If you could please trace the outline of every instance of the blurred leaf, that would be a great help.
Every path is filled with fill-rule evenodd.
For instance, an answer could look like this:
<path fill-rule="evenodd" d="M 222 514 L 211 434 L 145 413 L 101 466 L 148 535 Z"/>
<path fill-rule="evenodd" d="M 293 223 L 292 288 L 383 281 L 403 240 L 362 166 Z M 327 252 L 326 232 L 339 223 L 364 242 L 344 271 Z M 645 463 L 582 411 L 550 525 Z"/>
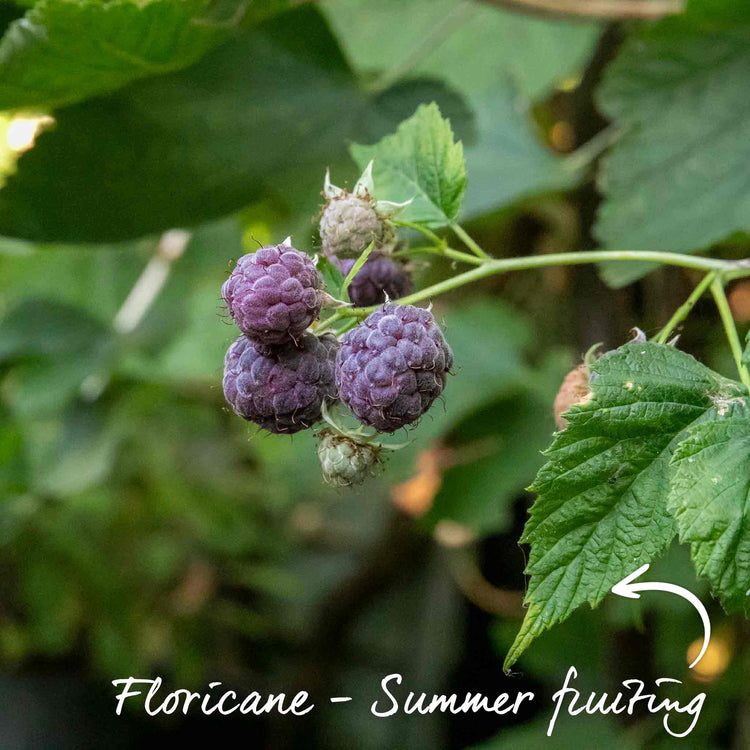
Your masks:
<path fill-rule="evenodd" d="M 46 109 L 68 104 L 93 95 L 111 91 L 139 78 L 167 73 L 191 65 L 223 38 L 224 33 L 214 26 L 195 23 L 211 4 L 206 0 L 154 0 L 140 5 L 127 0 L 114 0 L 106 3 L 95 0 L 41 0 L 21 19 L 12 23 L 0 42 L 0 109 Z"/>
<path fill-rule="evenodd" d="M 470 750 L 504 750 L 509 747 L 515 750 L 535 750 L 545 743 L 550 743 L 557 750 L 578 750 L 582 747 L 596 746 L 609 747 L 616 747 L 620 750 L 637 750 L 642 746 L 627 735 L 625 730 L 606 717 L 599 716 L 573 717 L 566 716 L 562 713 L 556 722 L 552 738 L 547 736 L 550 719 L 546 718 L 524 726 L 512 727 L 503 730 L 493 739 L 475 746 Z"/>
<path fill-rule="evenodd" d="M 750 25 L 750 6 L 743 0 L 690 0 L 687 6 L 686 13 L 687 18 L 698 20 L 705 24 L 725 25 L 738 24 Z"/>
<path fill-rule="evenodd" d="M 112 351 L 113 335 L 106 327 L 79 309 L 49 300 L 29 299 L 12 309 L 0 322 L 0 365 L 13 366 L 5 384 L 7 397 L 14 409 L 25 414 L 39 413 L 60 408 L 69 400 L 79 394 L 85 382 L 95 387 L 93 380 L 99 381 L 107 376 L 107 364 Z"/>
<path fill-rule="evenodd" d="M 500 301 L 487 298 L 474 298 L 465 304 L 446 309 L 444 313 L 440 308 L 435 310 L 436 318 L 444 327 L 445 336 L 453 351 L 456 378 L 450 378 L 444 395 L 447 409 L 446 419 L 453 424 L 479 407 L 514 391 L 527 375 L 525 352 L 534 340 L 533 328 L 529 320 L 523 313 Z M 420 425 L 420 430 L 428 425 Z"/>
<path fill-rule="evenodd" d="M 436 104 L 421 105 L 411 118 L 400 124 L 396 131 L 371 147 L 353 143 L 351 153 L 362 170 L 374 159 L 373 176 L 377 199 L 397 202 L 412 201 L 398 216 L 404 220 L 439 226 L 450 224 L 457 217 L 466 187 L 466 173 L 462 144 L 455 142 L 450 123 L 442 117 Z"/>
<path fill-rule="evenodd" d="M 0 193 L 0 233 L 42 241 L 101 242 L 136 237 L 177 226 L 190 226 L 228 214 L 260 198 L 276 197 L 282 207 L 298 206 L 301 195 L 309 196 L 309 216 L 314 212 L 326 164 L 340 163 L 345 157 L 345 141 L 358 133 L 376 106 L 359 88 L 328 29 L 315 8 L 305 6 L 279 16 L 227 42 L 186 71 L 139 81 L 116 93 L 56 111 L 56 128 L 40 135 L 34 147 L 20 158 L 17 170 Z"/>
<path fill-rule="evenodd" d="M 107 422 L 106 415 L 90 407 L 78 405 L 71 409 L 60 429 L 57 441 L 46 451 L 42 462 L 35 462 L 32 489 L 45 496 L 60 497 L 70 497 L 106 480 L 114 464 L 119 437 L 114 425 Z"/>
<path fill-rule="evenodd" d="M 585 601 L 596 607 L 616 582 L 664 551 L 675 534 L 674 522 L 666 507 L 670 445 L 682 431 L 712 407 L 715 395 L 735 396 L 741 386 L 718 375 L 674 347 L 648 343 L 630 343 L 601 357 L 593 366 L 591 379 L 592 399 L 567 411 L 568 428 L 557 433 L 532 488 L 537 494 L 521 540 L 531 544 L 527 574 L 531 576 L 526 595 L 528 607 L 521 629 L 504 662 L 508 668 L 540 633 L 566 618 Z"/>
<path fill-rule="evenodd" d="M 547 94 L 553 85 L 576 73 L 592 50 L 600 28 L 595 23 L 565 24 L 532 18 L 486 6 L 447 0 L 384 0 L 376 4 L 366 0 L 326 0 L 321 5 L 354 65 L 365 74 L 376 70 L 387 77 L 396 69 L 407 82 L 409 76 L 431 76 L 461 93 L 474 115 L 469 130 L 441 103 L 441 109 L 463 141 L 469 179 L 464 206 L 466 216 L 480 215 L 532 193 L 567 187 L 577 179 L 576 169 L 541 146 L 528 113 L 530 101 Z"/>
<path fill-rule="evenodd" d="M 0 311 L 10 309 L 25 299 L 36 298 L 62 303 L 81 309 L 100 322 L 109 324 L 135 282 L 155 244 L 153 240 L 148 239 L 135 243 L 98 247 L 63 246 L 45 247 L 17 242 L 19 252 L 3 254 L 0 248 L 0 276 L 4 282 L 0 295 Z"/>
<path fill-rule="evenodd" d="M 550 405 L 555 391 L 545 400 L 530 389 L 522 390 L 494 404 L 489 403 L 458 425 L 456 429 L 460 434 L 460 442 L 446 449 L 445 463 L 449 466 L 442 475 L 442 483 L 429 512 L 423 520 L 428 524 L 433 524 L 440 520 L 449 519 L 471 528 L 479 534 L 499 533 L 505 531 L 511 519 L 511 504 L 540 466 L 542 460 L 540 452 L 547 445 L 554 426 Z"/>
<path fill-rule="evenodd" d="M 668 506 L 676 519 L 681 541 L 691 543 L 693 560 L 698 574 L 708 578 L 715 592 L 728 612 L 739 611 L 750 615 L 750 483 L 750 408 L 746 399 L 717 404 L 701 421 L 688 428 L 686 436 L 675 450 L 670 469 L 670 490 Z"/>
<path fill-rule="evenodd" d="M 58 559 L 50 555 L 49 550 L 37 549 L 29 555 L 25 563 L 22 579 L 22 592 L 29 620 L 28 625 L 36 648 L 44 653 L 52 654 L 63 652 L 71 646 L 80 615 L 80 607 L 70 578 Z"/>
<path fill-rule="evenodd" d="M 22 492 L 25 486 L 25 477 L 26 467 L 23 455 L 23 438 L 19 425 L 13 421 L 11 416 L 0 402 L 0 496 L 5 497 Z"/>
<path fill-rule="evenodd" d="M 746 92 L 747 71 L 750 66 L 750 30 L 745 28 L 712 29 L 680 20 L 667 20 L 641 29 L 626 42 L 616 60 L 609 66 L 598 92 L 599 106 L 621 131 L 622 135 L 602 161 L 599 183 L 604 195 L 596 229 L 597 236 L 607 247 L 678 252 L 695 252 L 723 239 L 736 230 L 750 230 L 747 162 L 750 157 L 750 126 Z M 622 286 L 652 270 L 653 264 L 636 263 L 603 265 L 603 274 L 609 285 Z"/>

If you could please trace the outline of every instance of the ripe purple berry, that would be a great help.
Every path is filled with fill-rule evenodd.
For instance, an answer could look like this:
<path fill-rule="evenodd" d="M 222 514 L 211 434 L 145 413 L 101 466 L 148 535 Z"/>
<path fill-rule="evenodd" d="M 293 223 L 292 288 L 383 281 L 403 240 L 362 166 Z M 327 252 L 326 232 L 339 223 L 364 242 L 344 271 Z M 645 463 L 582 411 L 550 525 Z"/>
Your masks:
<path fill-rule="evenodd" d="M 273 433 L 291 434 L 310 427 L 321 418 L 321 407 L 325 398 L 335 399 L 334 365 L 339 343 L 333 335 L 327 334 L 317 337 L 310 333 L 302 333 L 296 346 L 268 349 L 242 335 L 230 346 L 225 357 L 223 385 L 225 398 L 236 414 Z"/>
<path fill-rule="evenodd" d="M 221 294 L 236 325 L 245 335 L 259 343 L 271 346 L 295 342 L 319 314 L 324 294 L 322 278 L 311 258 L 287 244 L 276 245 L 265 246 L 240 258 L 227 281 L 223 285 Z"/>
<path fill-rule="evenodd" d="M 413 291 L 411 276 L 403 265 L 389 258 L 377 253 L 372 253 L 350 283 L 348 289 L 349 297 L 354 305 L 364 307 L 380 304 L 386 301 L 386 294 L 388 299 L 395 300 L 407 295 Z M 355 259 L 336 259 L 336 263 L 344 276 L 347 275 L 356 261 Z"/>
<path fill-rule="evenodd" d="M 426 412 L 445 387 L 447 373 L 453 365 L 452 352 L 430 311 L 411 306 L 388 303 L 365 319 L 362 323 L 345 334 L 336 361 L 336 383 L 341 399 L 362 423 L 372 426 L 382 432 L 392 432 L 416 421 Z"/>

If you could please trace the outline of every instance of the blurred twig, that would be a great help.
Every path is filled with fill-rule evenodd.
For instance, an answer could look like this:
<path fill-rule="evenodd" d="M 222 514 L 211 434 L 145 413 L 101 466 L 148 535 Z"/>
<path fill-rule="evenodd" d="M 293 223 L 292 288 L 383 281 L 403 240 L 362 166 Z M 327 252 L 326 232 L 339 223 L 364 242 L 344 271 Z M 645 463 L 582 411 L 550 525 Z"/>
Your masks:
<path fill-rule="evenodd" d="M 161 236 L 154 255 L 148 263 L 134 285 L 114 319 L 113 326 L 116 332 L 123 335 L 131 333 L 136 329 L 162 289 L 168 277 L 172 263 L 182 255 L 190 238 L 190 234 L 183 230 L 174 229 L 166 232 Z"/>
<path fill-rule="evenodd" d="M 610 20 L 641 19 L 657 19 L 664 16 L 680 14 L 685 10 L 685 3 L 681 0 L 481 0 L 484 2 L 498 7 L 544 17 L 591 18 Z"/>
<path fill-rule="evenodd" d="M 485 578 L 479 566 L 474 549 L 470 547 L 465 546 L 448 550 L 448 564 L 456 584 L 465 597 L 480 609 L 493 614 L 511 618 L 520 618 L 524 615 L 523 604 L 523 593 L 519 591 L 510 591 L 497 588 Z"/>

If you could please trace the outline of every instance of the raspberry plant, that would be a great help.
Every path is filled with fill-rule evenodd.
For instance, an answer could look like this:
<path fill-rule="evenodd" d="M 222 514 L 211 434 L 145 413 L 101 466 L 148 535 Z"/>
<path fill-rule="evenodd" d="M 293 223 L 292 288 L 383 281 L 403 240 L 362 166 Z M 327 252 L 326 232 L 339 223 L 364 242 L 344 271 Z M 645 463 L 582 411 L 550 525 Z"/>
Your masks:
<path fill-rule="evenodd" d="M 414 305 L 488 276 L 544 266 L 595 263 L 645 262 L 700 270 L 704 275 L 692 294 L 651 341 L 640 330 L 632 341 L 597 358 L 593 346 L 585 361 L 568 375 L 553 406 L 558 428 L 531 489 L 537 494 L 521 541 L 530 543 L 526 618 L 504 664 L 509 668 L 540 632 L 563 620 L 584 602 L 596 607 L 617 581 L 664 552 L 676 534 L 690 545 L 697 573 L 707 578 L 726 611 L 750 612 L 750 520 L 747 509 L 750 480 L 750 344 L 744 352 L 723 290 L 728 281 L 750 275 L 750 262 L 721 260 L 663 251 L 590 251 L 495 259 L 455 221 L 468 183 L 462 148 L 436 105 L 422 106 L 391 135 L 372 146 L 353 146 L 352 153 L 364 171 L 352 193 L 333 187 L 326 173 L 324 194 L 327 199 L 319 227 L 329 306 L 336 307 L 296 340 L 290 325 L 308 323 L 320 313 L 317 271 L 306 278 L 312 302 L 297 314 L 269 315 L 278 305 L 297 304 L 303 286 L 290 282 L 290 270 L 266 268 L 259 283 L 245 272 L 269 261 L 284 264 L 292 249 L 262 249 L 241 259 L 222 293 L 234 318 L 249 339 L 239 339 L 228 351 L 224 392 L 237 413 L 273 431 L 297 431 L 325 418 L 318 449 L 325 479 L 339 487 L 361 482 L 379 462 L 383 444 L 375 442 L 376 435 L 415 425 L 442 393 L 454 361 L 451 350 L 431 311 Z M 726 379 L 678 348 L 673 333 L 703 294 L 712 294 L 737 368 L 736 379 Z M 472 268 L 418 291 L 393 283 L 398 261 L 427 254 L 443 256 Z M 276 376 L 270 357 L 289 363 L 304 359 L 303 349 L 336 333 L 339 341 L 333 390 L 329 378 L 303 380 L 301 364 L 287 380 Z M 266 326 L 242 326 L 244 312 L 260 309 Z M 397 230 L 421 237 L 422 244 L 397 245 Z M 268 343 L 277 347 L 243 364 L 245 353 Z M 345 409 L 361 424 L 356 430 L 340 426 Z M 441 230 L 448 230 L 466 246 L 456 250 Z M 311 396 L 303 402 L 297 394 L 302 381 Z M 384 274 L 373 273 L 374 264 L 393 264 Z M 302 260 L 285 265 L 303 268 Z M 269 404 L 266 413 L 254 404 Z"/>

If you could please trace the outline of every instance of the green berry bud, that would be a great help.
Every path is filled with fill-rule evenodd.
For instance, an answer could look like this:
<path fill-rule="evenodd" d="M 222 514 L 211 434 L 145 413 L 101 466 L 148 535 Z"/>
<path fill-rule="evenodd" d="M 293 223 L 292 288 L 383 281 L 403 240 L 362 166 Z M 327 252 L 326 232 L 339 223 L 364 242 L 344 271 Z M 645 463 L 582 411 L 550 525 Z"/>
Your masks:
<path fill-rule="evenodd" d="M 318 454 L 325 481 L 334 486 L 344 487 L 362 483 L 365 478 L 374 474 L 374 469 L 380 460 L 380 450 L 375 446 L 365 443 L 360 443 L 351 438 L 335 433 L 329 430 L 324 430 L 319 435 Z"/>

